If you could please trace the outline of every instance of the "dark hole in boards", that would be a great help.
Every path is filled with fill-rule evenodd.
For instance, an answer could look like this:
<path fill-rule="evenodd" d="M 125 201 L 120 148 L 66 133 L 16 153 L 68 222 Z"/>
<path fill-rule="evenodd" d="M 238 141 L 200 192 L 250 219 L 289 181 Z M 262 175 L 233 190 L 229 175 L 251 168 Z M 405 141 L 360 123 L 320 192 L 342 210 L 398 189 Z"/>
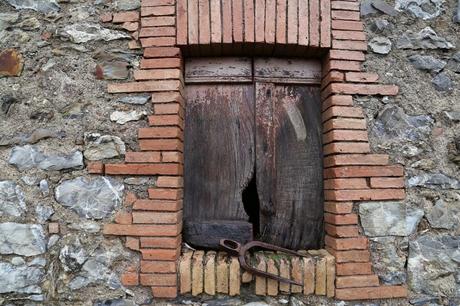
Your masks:
<path fill-rule="evenodd" d="M 259 223 L 260 225 L 259 216 L 259 209 L 260 205 L 258 193 L 257 189 L 256 176 L 256 171 L 254 170 L 251 178 L 247 185 L 244 189 L 242 193 L 242 199 L 245 211 L 249 217 L 249 222 L 253 224 L 253 236 L 256 240 L 259 236 Z"/>

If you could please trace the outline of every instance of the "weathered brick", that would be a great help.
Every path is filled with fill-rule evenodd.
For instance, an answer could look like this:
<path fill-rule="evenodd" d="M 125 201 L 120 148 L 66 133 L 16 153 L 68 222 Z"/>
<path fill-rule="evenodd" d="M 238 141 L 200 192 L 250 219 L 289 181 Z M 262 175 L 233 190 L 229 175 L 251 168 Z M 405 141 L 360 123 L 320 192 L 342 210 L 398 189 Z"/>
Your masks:
<path fill-rule="evenodd" d="M 191 268 L 192 266 L 192 289 L 191 291 L 193 296 L 197 296 L 203 292 L 203 281 L 204 276 L 203 263 L 204 251 L 195 251 L 192 257 Z"/>
<path fill-rule="evenodd" d="M 135 193 L 131 192 L 127 192 L 125 195 L 124 202 L 124 206 L 127 207 L 132 205 L 137 199 L 137 197 Z"/>
<path fill-rule="evenodd" d="M 150 48 L 145 48 L 143 54 L 145 59 L 146 58 L 156 58 L 175 57 L 180 57 L 181 53 L 180 49 L 176 47 L 152 47 Z"/>
<path fill-rule="evenodd" d="M 162 152 L 162 162 L 167 163 L 183 163 L 183 154 L 180 152 Z"/>
<path fill-rule="evenodd" d="M 162 248 L 175 249 L 179 247 L 181 243 L 181 236 L 179 235 L 175 237 L 141 237 L 140 240 L 140 246 L 143 248 Z"/>
<path fill-rule="evenodd" d="M 331 1 L 331 5 L 332 9 L 345 10 L 356 11 L 360 11 L 360 9 L 359 2 L 345 1 Z"/>
<path fill-rule="evenodd" d="M 159 80 L 155 81 L 144 81 L 140 82 L 118 83 L 114 83 L 108 84 L 107 89 L 108 93 L 122 93 L 145 92 L 164 91 L 175 90 L 179 90 L 181 86 L 181 82 L 177 80 Z"/>
<path fill-rule="evenodd" d="M 173 5 L 164 5 L 166 6 L 146 7 L 142 7 L 141 10 L 141 15 L 142 17 L 151 16 L 161 16 L 174 15 L 175 13 L 175 6 Z"/>
<path fill-rule="evenodd" d="M 151 138 L 177 138 L 181 139 L 183 134 L 181 129 L 177 127 L 152 127 L 150 128 L 140 128 L 138 131 L 138 137 L 142 139 Z"/>
<path fill-rule="evenodd" d="M 367 131 L 353 130 L 340 130 L 336 129 L 323 134 L 323 144 L 325 144 L 336 141 L 360 141 L 367 142 L 368 138 Z"/>
<path fill-rule="evenodd" d="M 176 211 L 182 209 L 182 200 L 177 201 L 159 200 L 152 200 L 140 199 L 135 202 L 133 206 L 134 209 L 142 210 L 161 211 Z"/>
<path fill-rule="evenodd" d="M 325 48 L 330 48 L 331 46 L 331 5 L 330 1 L 320 1 L 320 32 L 321 30 L 320 39 L 320 47 Z"/>
<path fill-rule="evenodd" d="M 334 214 L 347 214 L 351 213 L 353 206 L 353 202 L 325 202 L 324 204 L 324 208 L 325 212 L 331 213 Z"/>
<path fill-rule="evenodd" d="M 146 286 L 176 286 L 177 282 L 177 277 L 176 273 L 166 274 L 148 274 L 142 273 L 138 276 L 140 276 L 140 284 Z"/>
<path fill-rule="evenodd" d="M 349 214 L 345 214 L 339 215 L 335 214 L 325 213 L 324 215 L 324 219 L 326 223 L 337 225 L 353 225 L 358 224 L 358 217 L 355 213 Z"/>
<path fill-rule="evenodd" d="M 400 165 L 390 165 L 388 166 L 345 166 L 329 168 L 324 170 L 324 177 L 327 178 L 362 177 L 398 177 L 404 175 L 404 168 Z"/>
<path fill-rule="evenodd" d="M 154 80 L 159 79 L 157 80 L 174 79 L 178 79 L 181 77 L 181 73 L 179 69 L 151 69 L 149 70 L 136 70 L 133 72 L 133 76 L 135 80 Z"/>
<path fill-rule="evenodd" d="M 364 118 L 364 114 L 362 110 L 362 108 L 358 107 L 336 106 L 332 106 L 325 111 L 323 112 L 322 117 L 323 122 L 335 117 L 354 118 Z"/>
<path fill-rule="evenodd" d="M 58 234 L 60 232 L 60 228 L 59 223 L 55 222 L 51 222 L 49 223 L 48 224 L 48 230 L 49 234 Z"/>
<path fill-rule="evenodd" d="M 125 22 L 138 21 L 139 19 L 139 12 L 135 11 L 129 11 L 125 12 L 121 12 L 115 13 L 114 12 L 112 22 L 115 23 L 121 23 Z"/>
<path fill-rule="evenodd" d="M 139 239 L 134 237 L 126 237 L 126 239 L 125 246 L 130 249 L 133 250 L 139 250 L 140 245 L 139 244 Z"/>
<path fill-rule="evenodd" d="M 157 163 L 161 161 L 161 156 L 160 152 L 126 152 L 125 159 L 126 162 L 131 163 Z"/>
<path fill-rule="evenodd" d="M 367 132 L 367 126 L 366 121 L 365 119 L 345 118 L 333 118 L 335 119 L 330 119 L 323 123 L 323 132 L 327 132 L 331 130 L 345 129 L 348 130 L 366 130 Z"/>
<path fill-rule="evenodd" d="M 181 59 L 176 57 L 171 57 L 173 58 L 157 58 L 141 59 L 141 66 L 140 64 L 141 69 L 149 69 L 170 68 L 180 68 L 181 66 Z"/>
<path fill-rule="evenodd" d="M 135 286 L 139 284 L 139 274 L 136 272 L 126 272 L 121 275 L 120 280 L 123 286 Z"/>
<path fill-rule="evenodd" d="M 292 257 L 291 260 L 290 270 L 291 274 L 291 279 L 292 279 L 297 282 L 303 284 L 304 279 L 303 272 L 302 259 L 299 257 Z M 302 293 L 304 287 L 296 285 L 291 285 L 290 291 L 293 293 Z"/>
<path fill-rule="evenodd" d="M 180 274 L 179 272 L 180 282 L 180 292 L 181 294 L 190 293 L 191 291 L 192 282 L 191 271 L 191 260 L 193 253 L 194 252 L 188 251 L 190 252 L 185 252 L 181 257 L 179 261 L 179 268 Z"/>
<path fill-rule="evenodd" d="M 326 275 L 326 258 L 322 257 L 321 257 L 316 260 L 315 275 L 315 295 L 326 295 L 326 280 L 327 282 Z"/>
<path fill-rule="evenodd" d="M 176 126 L 183 127 L 183 119 L 178 115 L 153 115 L 148 117 L 150 127 L 151 126 L 166 126 L 171 125 Z"/>
<path fill-rule="evenodd" d="M 175 16 L 159 16 L 157 17 L 142 17 L 141 20 L 141 24 L 143 28 L 146 27 L 165 26 L 175 26 Z"/>
<path fill-rule="evenodd" d="M 166 176 L 160 176 L 157 178 L 156 185 L 157 187 L 172 188 L 178 188 L 183 187 L 183 179 L 182 177 Z"/>
<path fill-rule="evenodd" d="M 379 280 L 377 275 L 373 274 L 369 275 L 365 275 L 347 276 L 340 276 L 336 278 L 336 287 L 339 288 L 349 288 L 366 287 L 370 287 L 379 286 Z"/>
<path fill-rule="evenodd" d="M 177 297 L 177 287 L 175 286 L 171 287 L 153 286 L 152 288 L 151 286 L 153 297 L 158 298 L 163 298 L 172 299 Z"/>
<path fill-rule="evenodd" d="M 345 72 L 345 77 L 346 81 L 350 82 L 369 83 L 373 83 L 378 81 L 379 77 L 379 75 L 375 73 L 357 72 L 347 72 L 346 74 Z"/>
<path fill-rule="evenodd" d="M 333 201 L 361 201 L 376 200 L 400 200 L 405 198 L 405 193 L 404 189 L 359 189 L 357 190 L 329 190 L 325 191 L 325 199 Z"/>
<path fill-rule="evenodd" d="M 150 37 L 148 38 L 142 38 L 140 39 L 141 43 L 142 48 L 153 47 L 171 47 L 175 46 L 176 41 L 176 37 Z"/>
<path fill-rule="evenodd" d="M 256 295 L 263 295 L 263 296 L 267 294 L 267 279 L 264 277 L 256 276 L 255 279 L 255 291 Z M 267 266 L 266 259 L 265 257 L 258 254 L 256 254 L 256 258 L 257 262 L 256 267 L 258 270 L 266 272 L 267 270 Z"/>
<path fill-rule="evenodd" d="M 369 188 L 366 179 L 362 178 L 347 178 L 343 179 L 328 179 L 324 181 L 324 188 L 325 190 L 336 189 L 364 189 Z"/>
<path fill-rule="evenodd" d="M 182 211 L 174 212 L 138 212 L 136 211 L 132 213 L 132 222 L 136 224 L 142 223 L 145 224 L 174 224 L 182 222 Z"/>
<path fill-rule="evenodd" d="M 364 26 L 362 22 L 360 21 L 355 21 L 337 20 L 332 20 L 331 27 L 335 30 L 345 30 L 360 31 L 364 30 Z"/>
<path fill-rule="evenodd" d="M 342 154 L 340 155 L 329 156 L 324 159 L 324 167 L 326 168 L 334 166 L 362 165 L 387 165 L 389 161 L 389 156 L 385 154 Z"/>
<path fill-rule="evenodd" d="M 106 174 L 113 175 L 182 175 L 183 171 L 183 167 L 178 164 L 167 163 L 149 164 L 142 164 L 106 164 Z"/>
<path fill-rule="evenodd" d="M 365 56 L 363 52 L 361 51 L 338 50 L 337 50 L 330 50 L 328 56 L 329 59 L 340 60 L 361 61 L 361 62 L 365 60 Z"/>
<path fill-rule="evenodd" d="M 308 22 L 309 28 L 309 45 L 313 47 L 319 47 L 320 43 L 320 9 L 319 0 L 310 0 L 309 2 L 308 0 L 309 6 L 309 18 Z M 288 16 L 288 23 L 289 25 L 290 19 L 294 16 Z M 288 43 L 292 43 L 289 40 Z M 288 6 L 289 8 L 289 4 L 288 2 Z"/>
<path fill-rule="evenodd" d="M 229 284 L 229 274 L 228 264 L 226 260 L 228 255 L 224 252 L 219 252 L 217 256 L 216 263 L 216 291 L 219 293 L 228 294 Z"/>
<path fill-rule="evenodd" d="M 122 211 L 120 211 L 116 213 L 115 218 L 115 222 L 119 224 L 132 224 L 132 216 L 130 212 Z"/>
<path fill-rule="evenodd" d="M 378 177 L 374 177 L 370 179 L 370 184 L 371 188 L 404 188 L 405 186 L 405 182 L 403 177 L 393 178 L 382 177 L 382 178 Z"/>
<path fill-rule="evenodd" d="M 321 84 L 321 88 L 323 88 L 327 86 L 329 84 L 333 82 L 343 82 L 344 80 L 344 73 L 339 71 L 331 70 L 333 71 L 329 71 L 323 78 Z"/>
<path fill-rule="evenodd" d="M 208 251 L 205 258 L 204 263 L 204 292 L 207 294 L 212 296 L 216 294 L 216 275 L 215 271 L 216 267 L 216 252 L 214 251 Z"/>
<path fill-rule="evenodd" d="M 332 10 L 331 17 L 332 15 L 332 19 L 337 20 L 350 20 L 359 21 L 360 19 L 360 13 L 355 11 L 339 10 Z"/>
<path fill-rule="evenodd" d="M 122 28 L 128 31 L 132 32 L 137 31 L 139 27 L 139 23 L 137 22 L 125 22 L 122 24 Z M 135 39 L 137 39 L 136 37 Z"/>
<path fill-rule="evenodd" d="M 157 92 L 152 94 L 152 98 L 151 99 L 152 103 L 156 104 L 157 103 L 169 103 L 176 102 L 181 104 L 182 105 L 184 104 L 184 100 L 179 91 L 172 91 L 170 92 Z"/>
<path fill-rule="evenodd" d="M 373 299 L 400 298 L 404 298 L 407 297 L 407 288 L 402 286 L 381 286 L 377 287 L 370 287 L 354 288 L 340 289 L 336 289 L 336 298 L 343 300 L 350 300 Z"/>
<path fill-rule="evenodd" d="M 365 84 L 359 84 L 337 83 L 331 83 L 325 90 L 325 92 L 330 91 L 331 93 L 344 94 L 370 95 L 384 95 L 393 96 L 398 94 L 399 87 L 395 85 L 387 85 Z"/>
<path fill-rule="evenodd" d="M 304 282 L 303 291 L 304 295 L 310 295 L 314 293 L 315 289 L 315 260 L 311 257 L 304 257 L 303 260 L 303 266 Z"/>
<path fill-rule="evenodd" d="M 169 200 L 178 200 L 183 198 L 183 190 L 174 188 L 175 189 L 167 188 L 151 188 L 149 189 L 148 190 L 149 197 L 150 199 Z"/>
<path fill-rule="evenodd" d="M 140 250 L 142 254 L 142 258 L 146 260 L 157 260 L 174 261 L 178 259 L 180 255 L 180 248 L 174 249 L 142 249 Z M 150 284 L 153 285 L 158 285 L 156 284 Z"/>
<path fill-rule="evenodd" d="M 141 5 L 142 7 L 149 6 L 158 6 L 171 5 L 175 5 L 176 0 L 142 0 Z"/>
<path fill-rule="evenodd" d="M 368 248 L 368 240 L 366 237 L 346 238 L 337 238 L 326 235 L 325 238 L 325 244 L 335 250 L 341 251 L 346 250 L 367 250 Z"/>
<path fill-rule="evenodd" d="M 164 104 L 154 104 L 153 108 L 156 115 L 169 114 L 177 114 L 181 117 L 183 118 L 184 116 L 184 110 L 181 104 L 179 103 L 168 103 Z"/>
<path fill-rule="evenodd" d="M 93 174 L 103 174 L 104 172 L 104 165 L 103 163 L 99 161 L 94 161 L 96 162 L 88 162 L 87 165 L 87 169 L 88 173 Z"/>
<path fill-rule="evenodd" d="M 370 252 L 367 250 L 354 250 L 338 251 L 326 246 L 326 250 L 330 253 L 334 255 L 337 263 L 352 262 L 369 262 L 370 260 Z"/>
<path fill-rule="evenodd" d="M 287 279 L 291 279 L 290 262 L 287 258 L 281 256 L 278 260 L 279 271 L 279 275 Z M 283 282 L 279 282 L 279 288 L 280 292 L 288 294 L 290 293 L 290 284 Z M 297 257 L 292 257 L 292 259 L 296 258 Z"/>
<path fill-rule="evenodd" d="M 106 235 L 132 236 L 176 236 L 180 234 L 181 226 L 175 225 L 133 225 L 111 224 L 104 225 L 103 233 Z"/>
<path fill-rule="evenodd" d="M 143 139 L 139 140 L 139 146 L 142 151 L 163 151 L 161 150 L 170 151 L 178 151 L 182 152 L 183 150 L 183 142 L 179 139 Z"/>
<path fill-rule="evenodd" d="M 177 35 L 176 33 L 177 41 L 177 45 L 187 45 L 188 39 L 188 22 L 189 24 L 188 17 L 188 1 L 186 0 L 177 0 L 176 3 L 176 21 Z"/>
<path fill-rule="evenodd" d="M 278 294 L 278 281 L 277 281 L 273 279 L 267 278 L 267 295 L 272 296 L 277 296 Z M 266 259 L 267 265 L 267 272 L 271 274 L 273 274 L 279 276 L 279 271 L 274 259 L 269 255 L 268 255 Z"/>
<path fill-rule="evenodd" d="M 140 49 L 142 48 L 140 43 L 136 40 L 130 40 L 128 43 L 128 48 L 131 50 L 135 50 Z"/>
<path fill-rule="evenodd" d="M 361 63 L 360 61 L 340 60 L 330 59 L 324 66 L 323 71 L 323 75 L 329 71 L 331 70 L 352 71 L 361 71 Z M 342 84 L 340 83 L 332 83 L 335 84 Z"/>
<path fill-rule="evenodd" d="M 348 226 L 337 226 L 330 224 L 325 224 L 325 229 L 326 233 L 330 235 L 335 237 L 346 238 L 351 237 L 355 237 L 359 236 L 359 233 L 358 228 L 356 225 Z"/>
<path fill-rule="evenodd" d="M 353 99 L 351 95 L 332 95 L 322 102 L 322 111 L 324 111 L 330 107 L 333 106 L 353 106 Z"/>
<path fill-rule="evenodd" d="M 341 40 L 337 40 L 333 39 L 332 41 L 332 45 L 333 49 L 347 50 L 366 51 L 367 49 L 367 43 L 363 41 L 359 41 Z"/>
<path fill-rule="evenodd" d="M 341 40 L 363 41 L 366 41 L 366 36 L 364 32 L 362 31 L 352 31 L 346 30 L 348 31 L 338 30 L 333 30 L 332 32 L 332 36 L 334 39 Z"/>
<path fill-rule="evenodd" d="M 371 274 L 372 272 L 372 266 L 370 262 L 366 262 L 368 263 L 338 263 L 336 266 L 336 271 L 337 275 L 364 275 Z"/>
<path fill-rule="evenodd" d="M 339 142 L 335 143 L 332 143 L 328 144 L 323 147 L 323 154 L 326 155 L 338 153 L 366 153 L 370 152 L 370 148 L 369 143 L 365 142 L 360 143 L 354 142 Z"/>
<path fill-rule="evenodd" d="M 240 294 L 240 287 L 241 283 L 240 274 L 240 265 L 237 257 L 232 257 L 230 258 L 229 269 L 229 295 L 232 296 L 236 296 Z"/>
<path fill-rule="evenodd" d="M 99 20 L 100 18 L 100 21 L 104 23 L 111 22 L 113 17 L 112 13 L 108 12 L 104 12 L 106 13 L 101 14 Z"/>

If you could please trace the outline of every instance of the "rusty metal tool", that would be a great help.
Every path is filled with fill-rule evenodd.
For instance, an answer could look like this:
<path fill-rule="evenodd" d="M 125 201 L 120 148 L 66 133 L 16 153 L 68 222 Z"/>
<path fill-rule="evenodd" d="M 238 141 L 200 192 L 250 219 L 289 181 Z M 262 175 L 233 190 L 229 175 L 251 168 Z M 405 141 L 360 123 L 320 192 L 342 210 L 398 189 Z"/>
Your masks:
<path fill-rule="evenodd" d="M 304 257 L 308 257 L 308 255 L 299 253 L 295 251 L 287 249 L 277 246 L 259 241 L 252 241 L 242 245 L 238 242 L 230 239 L 220 239 L 220 246 L 223 250 L 227 251 L 230 255 L 237 256 L 241 267 L 245 270 L 251 273 L 251 274 L 268 278 L 283 282 L 300 286 L 304 285 L 293 280 L 289 279 L 267 272 L 259 270 L 254 267 L 249 265 L 246 261 L 246 255 L 248 251 L 252 248 L 260 248 L 272 251 L 276 251 L 285 253 L 291 255 Z"/>

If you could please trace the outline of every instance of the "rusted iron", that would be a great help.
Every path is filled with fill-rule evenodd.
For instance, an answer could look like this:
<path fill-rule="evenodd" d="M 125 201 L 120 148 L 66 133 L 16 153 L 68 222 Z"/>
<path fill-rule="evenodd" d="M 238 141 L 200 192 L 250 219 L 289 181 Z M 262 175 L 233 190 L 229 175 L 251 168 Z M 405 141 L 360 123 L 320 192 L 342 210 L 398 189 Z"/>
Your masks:
<path fill-rule="evenodd" d="M 237 256 L 241 267 L 245 270 L 251 273 L 251 274 L 276 280 L 278 281 L 300 286 L 304 285 L 296 281 L 263 271 L 257 269 L 247 263 L 246 258 L 247 252 L 252 248 L 258 248 L 266 250 L 273 251 L 282 252 L 290 255 L 304 257 L 308 257 L 308 255 L 274 245 L 266 243 L 259 241 L 252 241 L 242 245 L 238 242 L 230 239 L 220 239 L 220 247 L 231 255 Z"/>

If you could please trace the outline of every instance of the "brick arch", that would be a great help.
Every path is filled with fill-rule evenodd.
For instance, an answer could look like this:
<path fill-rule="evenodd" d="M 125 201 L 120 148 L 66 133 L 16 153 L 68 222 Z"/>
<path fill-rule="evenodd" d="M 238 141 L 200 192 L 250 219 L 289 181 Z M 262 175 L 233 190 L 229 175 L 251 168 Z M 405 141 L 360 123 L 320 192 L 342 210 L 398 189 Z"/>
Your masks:
<path fill-rule="evenodd" d="M 144 52 L 139 70 L 133 71 L 134 82 L 108 84 L 109 93 L 125 93 L 148 92 L 152 94 L 153 115 L 148 117 L 149 127 L 139 129 L 139 152 L 127 152 L 124 163 L 112 164 L 89 164 L 89 173 L 112 175 L 158 175 L 156 185 L 149 189 L 148 199 L 139 199 L 133 194 L 126 195 L 126 208 L 117 214 L 114 224 L 107 224 L 103 230 L 106 235 L 126 236 L 126 246 L 142 253 L 141 265 L 123 274 L 122 280 L 125 285 L 141 285 L 151 287 L 155 298 L 174 298 L 177 294 L 177 260 L 180 255 L 182 217 L 184 101 L 183 97 L 182 60 L 184 53 L 191 55 L 210 54 L 239 54 L 250 45 L 264 54 L 274 55 L 321 56 L 323 68 L 322 89 L 325 215 L 325 247 L 336 258 L 336 298 L 348 300 L 361 299 L 375 299 L 408 296 L 405 286 L 382 286 L 372 270 L 368 239 L 360 232 L 358 216 L 352 209 L 362 201 L 400 200 L 405 198 L 403 168 L 399 165 L 389 165 L 389 155 L 372 153 L 368 140 L 367 124 L 362 108 L 354 105 L 353 98 L 360 95 L 396 95 L 399 87 L 392 85 L 382 85 L 378 83 L 379 76 L 362 70 L 367 44 L 363 24 L 360 20 L 358 1 L 301 0 L 299 6 L 291 7 L 295 1 L 258 0 L 142 0 L 142 8 L 136 18 L 130 15 L 128 19 L 115 15 L 113 22 L 135 22 L 140 19 L 139 38 L 130 42 L 130 48 L 137 48 L 139 41 Z M 224 7 L 233 13 L 220 16 L 215 4 Z M 220 32 L 214 25 L 218 14 L 222 25 Z M 261 29 L 262 11 L 264 17 L 269 16 Z"/>

